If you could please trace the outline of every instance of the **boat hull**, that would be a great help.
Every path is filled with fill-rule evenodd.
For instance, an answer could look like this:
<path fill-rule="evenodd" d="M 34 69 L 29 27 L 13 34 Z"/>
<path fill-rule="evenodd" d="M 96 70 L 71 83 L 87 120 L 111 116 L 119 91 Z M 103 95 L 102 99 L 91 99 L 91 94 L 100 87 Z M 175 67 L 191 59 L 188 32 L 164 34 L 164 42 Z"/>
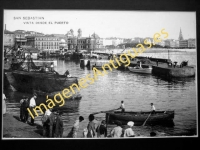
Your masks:
<path fill-rule="evenodd" d="M 72 77 L 66 78 L 65 76 L 61 75 L 56 76 L 55 74 L 51 74 L 34 72 L 17 71 L 13 71 L 12 74 L 15 80 L 14 88 L 18 91 L 24 92 L 31 93 L 35 90 L 46 92 L 51 93 L 49 92 L 60 91 L 70 86 L 74 83 L 78 84 L 78 81 L 76 77 Z M 10 83 L 11 85 L 13 84 L 11 83 Z"/>
<path fill-rule="evenodd" d="M 148 74 L 152 74 L 152 68 L 139 68 L 137 69 L 133 67 L 128 67 L 129 71 L 130 71 L 134 73 L 139 73 Z"/>
<path fill-rule="evenodd" d="M 149 118 L 147 117 L 149 116 L 150 112 L 128 112 L 122 113 L 118 111 L 119 112 L 112 112 L 106 113 L 106 121 L 110 124 L 114 124 L 117 122 L 115 121 L 120 121 L 123 125 L 127 124 L 129 121 L 133 121 L 135 126 L 139 126 L 143 125 L 143 124 L 147 118 L 148 118 L 145 125 L 159 125 L 174 126 L 173 120 L 174 118 L 174 111 L 158 111 L 154 114 L 151 114 Z"/>
<path fill-rule="evenodd" d="M 99 70 L 103 70 L 106 69 L 104 70 L 109 70 L 110 68 L 106 66 L 105 65 L 104 69 L 101 67 L 103 66 L 92 66 L 92 69 L 95 68 Z"/>
<path fill-rule="evenodd" d="M 153 66 L 153 71 L 152 73 L 159 76 L 168 77 L 173 78 L 171 77 L 177 78 L 192 77 L 196 76 L 195 75 L 195 69 L 194 67 L 186 66 L 181 68 L 175 67 L 177 68 L 169 67 L 165 67 Z"/>

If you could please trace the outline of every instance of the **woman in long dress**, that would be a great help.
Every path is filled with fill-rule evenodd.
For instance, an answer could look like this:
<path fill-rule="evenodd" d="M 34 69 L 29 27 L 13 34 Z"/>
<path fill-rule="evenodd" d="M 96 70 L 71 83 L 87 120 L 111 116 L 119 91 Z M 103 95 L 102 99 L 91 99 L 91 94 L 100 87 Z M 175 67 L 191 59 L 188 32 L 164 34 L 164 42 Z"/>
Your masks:
<path fill-rule="evenodd" d="M 6 112 L 6 101 L 5 103 L 6 97 L 4 93 L 3 94 L 3 114 L 7 113 Z"/>

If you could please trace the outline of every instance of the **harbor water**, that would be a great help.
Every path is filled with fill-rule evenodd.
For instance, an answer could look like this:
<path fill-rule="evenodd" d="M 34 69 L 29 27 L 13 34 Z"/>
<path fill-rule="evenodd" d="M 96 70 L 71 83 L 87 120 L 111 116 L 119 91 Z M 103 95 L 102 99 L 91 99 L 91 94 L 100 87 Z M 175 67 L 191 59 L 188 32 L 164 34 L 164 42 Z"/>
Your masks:
<path fill-rule="evenodd" d="M 124 100 L 126 111 L 149 111 L 151 108 L 149 103 L 154 103 L 156 110 L 175 110 L 174 127 L 157 126 L 151 127 L 133 127 L 133 129 L 139 136 L 149 136 L 150 131 L 157 131 L 160 135 L 173 136 L 193 136 L 197 135 L 197 78 L 174 79 L 169 81 L 153 75 L 145 75 L 132 73 L 128 71 L 121 71 L 117 70 L 109 71 L 108 69 L 108 74 L 103 76 L 98 76 L 98 79 L 92 84 L 88 84 L 88 87 L 80 90 L 82 96 L 82 100 L 66 101 L 64 106 L 60 107 L 64 112 L 63 118 L 64 122 L 64 136 L 67 136 L 71 129 L 75 121 L 81 114 L 85 119 L 80 125 L 78 137 L 82 137 L 83 129 L 87 127 L 89 114 L 100 111 L 104 111 L 119 108 L 121 101 Z M 80 61 L 58 60 L 55 70 L 61 74 L 68 70 L 72 76 L 76 76 L 79 80 L 89 74 L 93 75 L 93 70 L 86 68 L 80 68 Z M 196 65 L 196 52 L 190 52 L 170 52 L 170 60 L 180 62 L 187 59 L 189 65 Z M 9 91 L 5 91 L 5 93 L 9 103 L 18 103 L 24 93 Z M 143 53 L 142 56 L 162 58 L 168 58 L 168 53 Z M 105 118 L 105 113 L 102 113 L 95 115 L 96 122 L 98 123 Z M 37 105 L 47 100 L 45 99 L 37 99 Z M 31 96 L 29 93 L 25 95 Z"/>

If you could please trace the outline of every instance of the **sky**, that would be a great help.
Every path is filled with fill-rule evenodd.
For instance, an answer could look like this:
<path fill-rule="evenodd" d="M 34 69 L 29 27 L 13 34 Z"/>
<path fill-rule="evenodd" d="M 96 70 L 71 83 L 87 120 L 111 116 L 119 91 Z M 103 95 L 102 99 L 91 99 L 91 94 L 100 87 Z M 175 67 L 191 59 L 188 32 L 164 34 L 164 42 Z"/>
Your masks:
<path fill-rule="evenodd" d="M 161 33 L 162 28 L 169 34 L 168 39 L 178 39 L 179 33 L 181 28 L 184 39 L 192 38 L 196 38 L 196 12 L 163 11 L 109 11 L 101 10 L 103 11 L 87 10 L 4 10 L 4 29 L 6 23 L 6 29 L 10 31 L 21 30 L 41 32 L 45 34 L 66 34 L 72 28 L 76 37 L 79 27 L 82 31 L 82 36 L 87 37 L 92 34 L 95 33 L 102 38 L 110 37 L 129 38 L 139 37 L 143 38 L 148 37 L 152 37 L 156 33 Z M 35 24 L 38 22 L 46 22 L 46 24 Z M 37 17 L 37 19 L 28 19 L 28 17 Z M 59 24 L 56 22 L 63 22 L 63 24 Z M 49 24 L 50 21 L 53 24 Z"/>

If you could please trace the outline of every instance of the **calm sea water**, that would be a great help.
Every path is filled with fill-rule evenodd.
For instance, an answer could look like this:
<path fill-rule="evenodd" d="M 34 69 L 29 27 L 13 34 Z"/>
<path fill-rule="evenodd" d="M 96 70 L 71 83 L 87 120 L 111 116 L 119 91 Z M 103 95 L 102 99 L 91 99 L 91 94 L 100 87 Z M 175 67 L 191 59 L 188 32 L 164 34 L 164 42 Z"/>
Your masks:
<path fill-rule="evenodd" d="M 165 127 L 161 126 L 147 127 L 134 127 L 135 132 L 143 136 L 148 136 L 150 131 L 154 130 L 169 136 L 179 136 L 181 135 L 192 136 L 197 134 L 197 104 L 196 77 L 179 80 L 168 81 L 152 75 L 135 74 L 128 71 L 113 70 L 104 76 L 98 76 L 98 79 L 91 85 L 84 89 L 81 89 L 80 94 L 83 96 L 81 100 L 67 102 L 61 109 L 65 111 L 63 118 L 65 127 L 64 135 L 68 134 L 75 120 L 81 115 L 86 119 L 81 123 L 78 137 L 82 137 L 82 130 L 87 127 L 89 114 L 100 111 L 104 111 L 114 109 L 119 107 L 122 100 L 125 102 L 126 111 L 146 111 L 150 110 L 150 103 L 154 103 L 157 110 L 175 110 L 174 127 Z M 79 62 L 58 60 L 58 66 L 56 69 L 61 75 L 68 69 L 71 75 L 79 78 L 83 78 L 89 74 L 93 74 L 93 71 L 86 68 L 80 68 Z M 183 60 L 188 60 L 190 65 L 196 65 L 196 52 L 170 52 L 170 59 L 180 62 Z M 9 102 L 19 102 L 24 93 L 7 91 L 5 93 Z M 160 58 L 167 58 L 169 53 L 144 53 L 143 56 L 152 56 Z M 102 114 L 95 115 L 97 122 L 105 119 L 105 113 L 100 113 Z M 46 100 L 44 99 L 37 99 L 38 104 Z"/>

